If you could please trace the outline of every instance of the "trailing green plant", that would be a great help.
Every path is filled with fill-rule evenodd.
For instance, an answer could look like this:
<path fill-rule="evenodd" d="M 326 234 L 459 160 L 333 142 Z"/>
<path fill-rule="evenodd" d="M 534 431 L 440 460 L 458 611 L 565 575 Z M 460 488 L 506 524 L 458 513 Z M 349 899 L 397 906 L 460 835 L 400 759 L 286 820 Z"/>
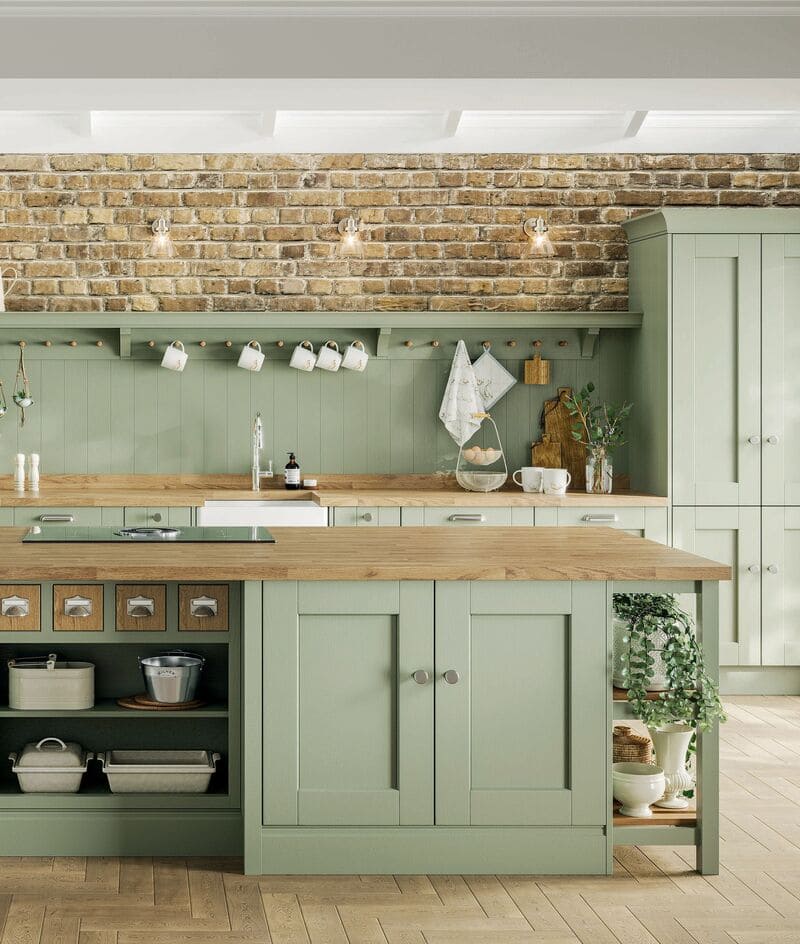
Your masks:
<path fill-rule="evenodd" d="M 627 695 L 637 717 L 651 727 L 673 722 L 682 722 L 705 731 L 717 720 L 722 722 L 726 720 L 717 685 L 705 669 L 702 650 L 691 619 L 678 605 L 673 594 L 631 594 L 615 593 L 613 597 L 614 615 L 629 622 L 628 647 L 620 654 L 627 683 Z M 647 688 L 653 678 L 655 663 L 651 638 L 655 633 L 664 633 L 666 637 L 662 654 L 667 681 L 667 691 L 659 692 L 655 699 L 648 698 Z"/>

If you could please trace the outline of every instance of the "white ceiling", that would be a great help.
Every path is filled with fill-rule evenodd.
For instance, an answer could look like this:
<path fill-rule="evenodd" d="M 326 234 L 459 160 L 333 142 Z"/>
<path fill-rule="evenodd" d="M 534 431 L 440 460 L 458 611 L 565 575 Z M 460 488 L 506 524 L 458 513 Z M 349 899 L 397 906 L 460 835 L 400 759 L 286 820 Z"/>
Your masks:
<path fill-rule="evenodd" d="M 242 0 L 0 0 L 0 151 L 455 151 L 800 151 L 800 0 L 698 0 L 616 0 Z"/>

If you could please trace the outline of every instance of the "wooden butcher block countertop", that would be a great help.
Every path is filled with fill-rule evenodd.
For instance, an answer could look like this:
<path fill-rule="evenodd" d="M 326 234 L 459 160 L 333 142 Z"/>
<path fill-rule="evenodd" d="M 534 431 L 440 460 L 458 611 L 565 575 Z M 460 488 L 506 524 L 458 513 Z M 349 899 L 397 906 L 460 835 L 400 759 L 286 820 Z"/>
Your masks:
<path fill-rule="evenodd" d="M 281 487 L 282 480 L 279 476 L 267 481 L 260 493 L 249 489 L 249 475 L 68 475 L 42 476 L 39 493 L 15 493 L 10 474 L 0 483 L 0 507 L 146 507 L 150 506 L 197 507 L 208 501 L 290 500 L 310 500 L 323 507 L 372 506 L 584 507 L 667 506 L 666 497 L 623 490 L 607 496 L 575 491 L 561 496 L 526 493 L 510 482 L 500 491 L 485 493 L 468 492 L 460 488 L 451 477 L 432 475 L 319 475 L 317 488 L 289 491 Z"/>
<path fill-rule="evenodd" d="M 67 544 L 21 544 L 26 528 L 0 528 L 0 573 L 6 583 L 17 580 L 114 580 L 137 581 L 168 580 L 359 580 L 727 580 L 731 577 L 730 567 L 613 529 L 484 527 L 479 530 L 444 527 L 383 527 L 379 528 L 273 528 L 277 544 Z"/>

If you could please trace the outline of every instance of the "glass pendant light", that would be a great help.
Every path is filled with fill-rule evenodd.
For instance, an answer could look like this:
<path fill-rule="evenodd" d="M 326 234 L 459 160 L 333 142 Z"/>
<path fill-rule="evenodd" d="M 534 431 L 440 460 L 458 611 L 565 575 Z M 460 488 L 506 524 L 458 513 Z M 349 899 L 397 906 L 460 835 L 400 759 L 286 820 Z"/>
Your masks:
<path fill-rule="evenodd" d="M 552 242 L 548 234 L 548 226 L 543 217 L 534 217 L 524 221 L 523 230 L 528 239 L 528 244 L 526 254 L 539 257 L 551 257 L 555 255 L 555 250 Z"/>
<path fill-rule="evenodd" d="M 151 240 L 149 251 L 149 255 L 156 258 L 172 258 L 175 254 L 175 248 L 170 233 L 170 224 L 164 217 L 160 217 L 153 222 L 152 227 L 153 236 Z"/>
<path fill-rule="evenodd" d="M 353 216 L 348 216 L 340 221 L 337 228 L 341 237 L 337 252 L 340 257 L 349 258 L 361 258 L 363 255 L 364 247 L 360 229 L 360 222 Z"/>

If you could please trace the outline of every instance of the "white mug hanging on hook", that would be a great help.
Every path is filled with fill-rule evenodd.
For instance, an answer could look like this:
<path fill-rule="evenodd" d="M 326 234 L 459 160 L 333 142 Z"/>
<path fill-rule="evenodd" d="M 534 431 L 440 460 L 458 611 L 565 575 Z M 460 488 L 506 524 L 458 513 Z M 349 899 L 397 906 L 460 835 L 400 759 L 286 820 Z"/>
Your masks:
<path fill-rule="evenodd" d="M 321 347 L 317 357 L 316 366 L 322 369 L 333 372 L 337 371 L 342 363 L 342 355 L 339 351 L 337 343 L 333 340 L 329 340 Z"/>
<path fill-rule="evenodd" d="M 183 371 L 188 360 L 188 356 L 181 341 L 177 340 L 171 343 L 166 349 L 162 358 L 161 366 L 174 371 Z"/>
<path fill-rule="evenodd" d="M 354 340 L 346 349 L 343 355 L 341 366 L 346 369 L 363 372 L 368 364 L 369 356 L 363 342 L 359 340 Z"/>
<path fill-rule="evenodd" d="M 304 371 L 313 371 L 317 361 L 311 341 L 305 340 L 296 346 L 289 360 L 289 366 Z"/>
<path fill-rule="evenodd" d="M 265 356 L 258 341 L 253 340 L 244 346 L 238 359 L 237 366 L 244 369 L 256 372 L 260 370 L 265 360 Z"/>
<path fill-rule="evenodd" d="M 18 272 L 13 268 L 9 268 L 5 270 L 0 269 L 0 312 L 6 311 L 5 296 L 11 292 L 13 287 L 16 283 L 18 278 Z M 10 283 L 6 284 L 3 281 L 10 279 Z"/>

